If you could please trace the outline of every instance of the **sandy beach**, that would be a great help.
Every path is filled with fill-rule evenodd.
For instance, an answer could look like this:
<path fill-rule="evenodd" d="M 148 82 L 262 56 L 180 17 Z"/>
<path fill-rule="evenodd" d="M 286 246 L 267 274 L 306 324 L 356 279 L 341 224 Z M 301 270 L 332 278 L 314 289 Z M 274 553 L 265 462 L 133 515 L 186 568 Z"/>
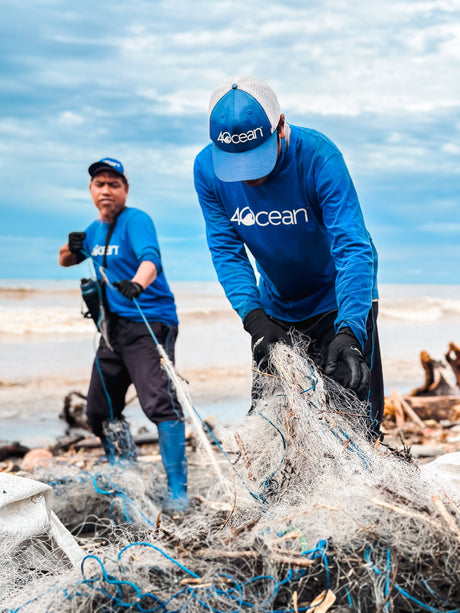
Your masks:
<path fill-rule="evenodd" d="M 97 341 L 94 325 L 80 316 L 81 301 L 77 280 L 64 282 L 7 280 L 0 283 L 0 416 L 1 424 L 0 441 L 18 440 L 28 445 L 50 444 L 65 428 L 59 417 L 65 396 L 72 390 L 86 393 Z M 217 283 L 189 283 L 172 283 L 178 308 L 180 328 L 176 349 L 176 367 L 184 379 L 194 404 L 202 416 L 213 415 L 222 423 L 234 423 L 243 417 L 248 409 L 251 380 L 249 338 Z M 402 286 L 381 286 L 379 326 L 385 381 L 385 394 L 397 389 L 403 395 L 423 382 L 424 374 L 419 360 L 420 350 L 427 350 L 434 359 L 442 360 L 450 340 L 455 341 L 460 327 L 460 286 Z M 134 400 L 127 408 L 127 414 L 136 427 L 153 427 L 144 417 L 138 403 Z M 135 390 L 130 389 L 128 399 L 135 397 Z"/>

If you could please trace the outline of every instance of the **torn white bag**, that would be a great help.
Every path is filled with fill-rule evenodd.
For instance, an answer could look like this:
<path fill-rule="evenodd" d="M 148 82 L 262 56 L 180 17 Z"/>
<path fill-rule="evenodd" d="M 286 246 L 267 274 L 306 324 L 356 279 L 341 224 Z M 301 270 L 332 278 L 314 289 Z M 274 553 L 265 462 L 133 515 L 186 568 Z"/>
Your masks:
<path fill-rule="evenodd" d="M 34 480 L 5 473 L 0 473 L 0 556 L 4 554 L 11 554 L 15 548 L 28 539 L 38 539 L 45 536 L 50 537 L 60 551 L 65 554 L 74 567 L 78 567 L 85 553 L 78 545 L 71 533 L 64 526 L 50 507 L 50 501 L 52 490 L 50 486 Z"/>
<path fill-rule="evenodd" d="M 445 454 L 422 466 L 422 473 L 431 483 L 444 492 L 457 503 L 460 503 L 460 452 L 454 452 Z"/>

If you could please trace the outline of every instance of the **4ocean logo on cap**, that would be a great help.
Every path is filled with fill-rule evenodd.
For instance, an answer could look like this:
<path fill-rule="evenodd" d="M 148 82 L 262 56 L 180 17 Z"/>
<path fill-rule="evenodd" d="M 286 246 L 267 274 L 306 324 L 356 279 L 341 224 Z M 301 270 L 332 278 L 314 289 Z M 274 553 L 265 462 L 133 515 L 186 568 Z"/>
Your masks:
<path fill-rule="evenodd" d="M 110 158 L 105 158 L 101 160 L 100 159 L 100 163 L 103 163 L 108 165 L 112 167 L 118 172 L 122 175 L 124 173 L 124 169 L 122 164 L 117 160 Z"/>
<path fill-rule="evenodd" d="M 228 131 L 224 132 L 221 131 L 218 137 L 217 136 L 217 141 L 225 144 L 229 144 L 231 143 L 236 144 L 245 143 L 257 139 L 260 132 L 260 137 L 263 138 L 263 127 L 259 127 L 242 133 L 238 133 L 231 135 Z"/>

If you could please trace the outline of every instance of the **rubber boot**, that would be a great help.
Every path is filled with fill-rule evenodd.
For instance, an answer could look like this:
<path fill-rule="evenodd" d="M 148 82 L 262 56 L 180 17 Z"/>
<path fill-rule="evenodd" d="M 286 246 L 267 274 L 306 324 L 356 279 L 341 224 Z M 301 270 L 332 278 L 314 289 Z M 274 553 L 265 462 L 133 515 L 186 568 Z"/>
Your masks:
<path fill-rule="evenodd" d="M 119 460 L 123 460 L 131 462 L 137 461 L 137 455 L 136 446 L 130 430 L 128 422 L 123 419 L 105 422 L 103 429 L 103 436 L 100 438 L 102 446 L 109 462 L 112 464 Z"/>
<path fill-rule="evenodd" d="M 158 423 L 158 428 L 160 452 L 164 468 L 167 476 L 168 488 L 168 499 L 167 508 L 179 511 L 185 509 L 188 503 L 187 490 L 187 466 L 185 432 L 185 425 L 183 421 L 177 420 L 172 420 Z"/>

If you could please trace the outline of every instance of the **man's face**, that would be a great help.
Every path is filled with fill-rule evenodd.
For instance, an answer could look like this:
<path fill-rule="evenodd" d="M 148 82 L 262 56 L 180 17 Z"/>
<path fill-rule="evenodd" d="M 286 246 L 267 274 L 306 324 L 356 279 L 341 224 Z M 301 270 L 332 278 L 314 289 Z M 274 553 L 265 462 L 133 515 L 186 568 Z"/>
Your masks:
<path fill-rule="evenodd" d="M 262 185 L 267 180 L 271 173 L 269 173 L 269 174 L 263 177 L 254 180 L 242 181 L 247 185 L 248 185 L 252 187 L 256 187 Z M 278 144 L 277 159 L 278 159 L 281 152 L 281 145 L 279 135 L 278 136 Z"/>
<path fill-rule="evenodd" d="M 267 179 L 270 175 L 266 175 L 266 176 L 259 178 L 259 179 L 244 181 L 245 184 L 250 186 L 255 187 L 262 185 Z"/>
<path fill-rule="evenodd" d="M 89 187 L 90 193 L 94 202 L 100 213 L 102 221 L 109 223 L 113 222 L 118 214 L 125 208 L 128 191 L 128 186 L 118 174 L 107 171 L 102 171 L 95 176 L 91 181 Z"/>

